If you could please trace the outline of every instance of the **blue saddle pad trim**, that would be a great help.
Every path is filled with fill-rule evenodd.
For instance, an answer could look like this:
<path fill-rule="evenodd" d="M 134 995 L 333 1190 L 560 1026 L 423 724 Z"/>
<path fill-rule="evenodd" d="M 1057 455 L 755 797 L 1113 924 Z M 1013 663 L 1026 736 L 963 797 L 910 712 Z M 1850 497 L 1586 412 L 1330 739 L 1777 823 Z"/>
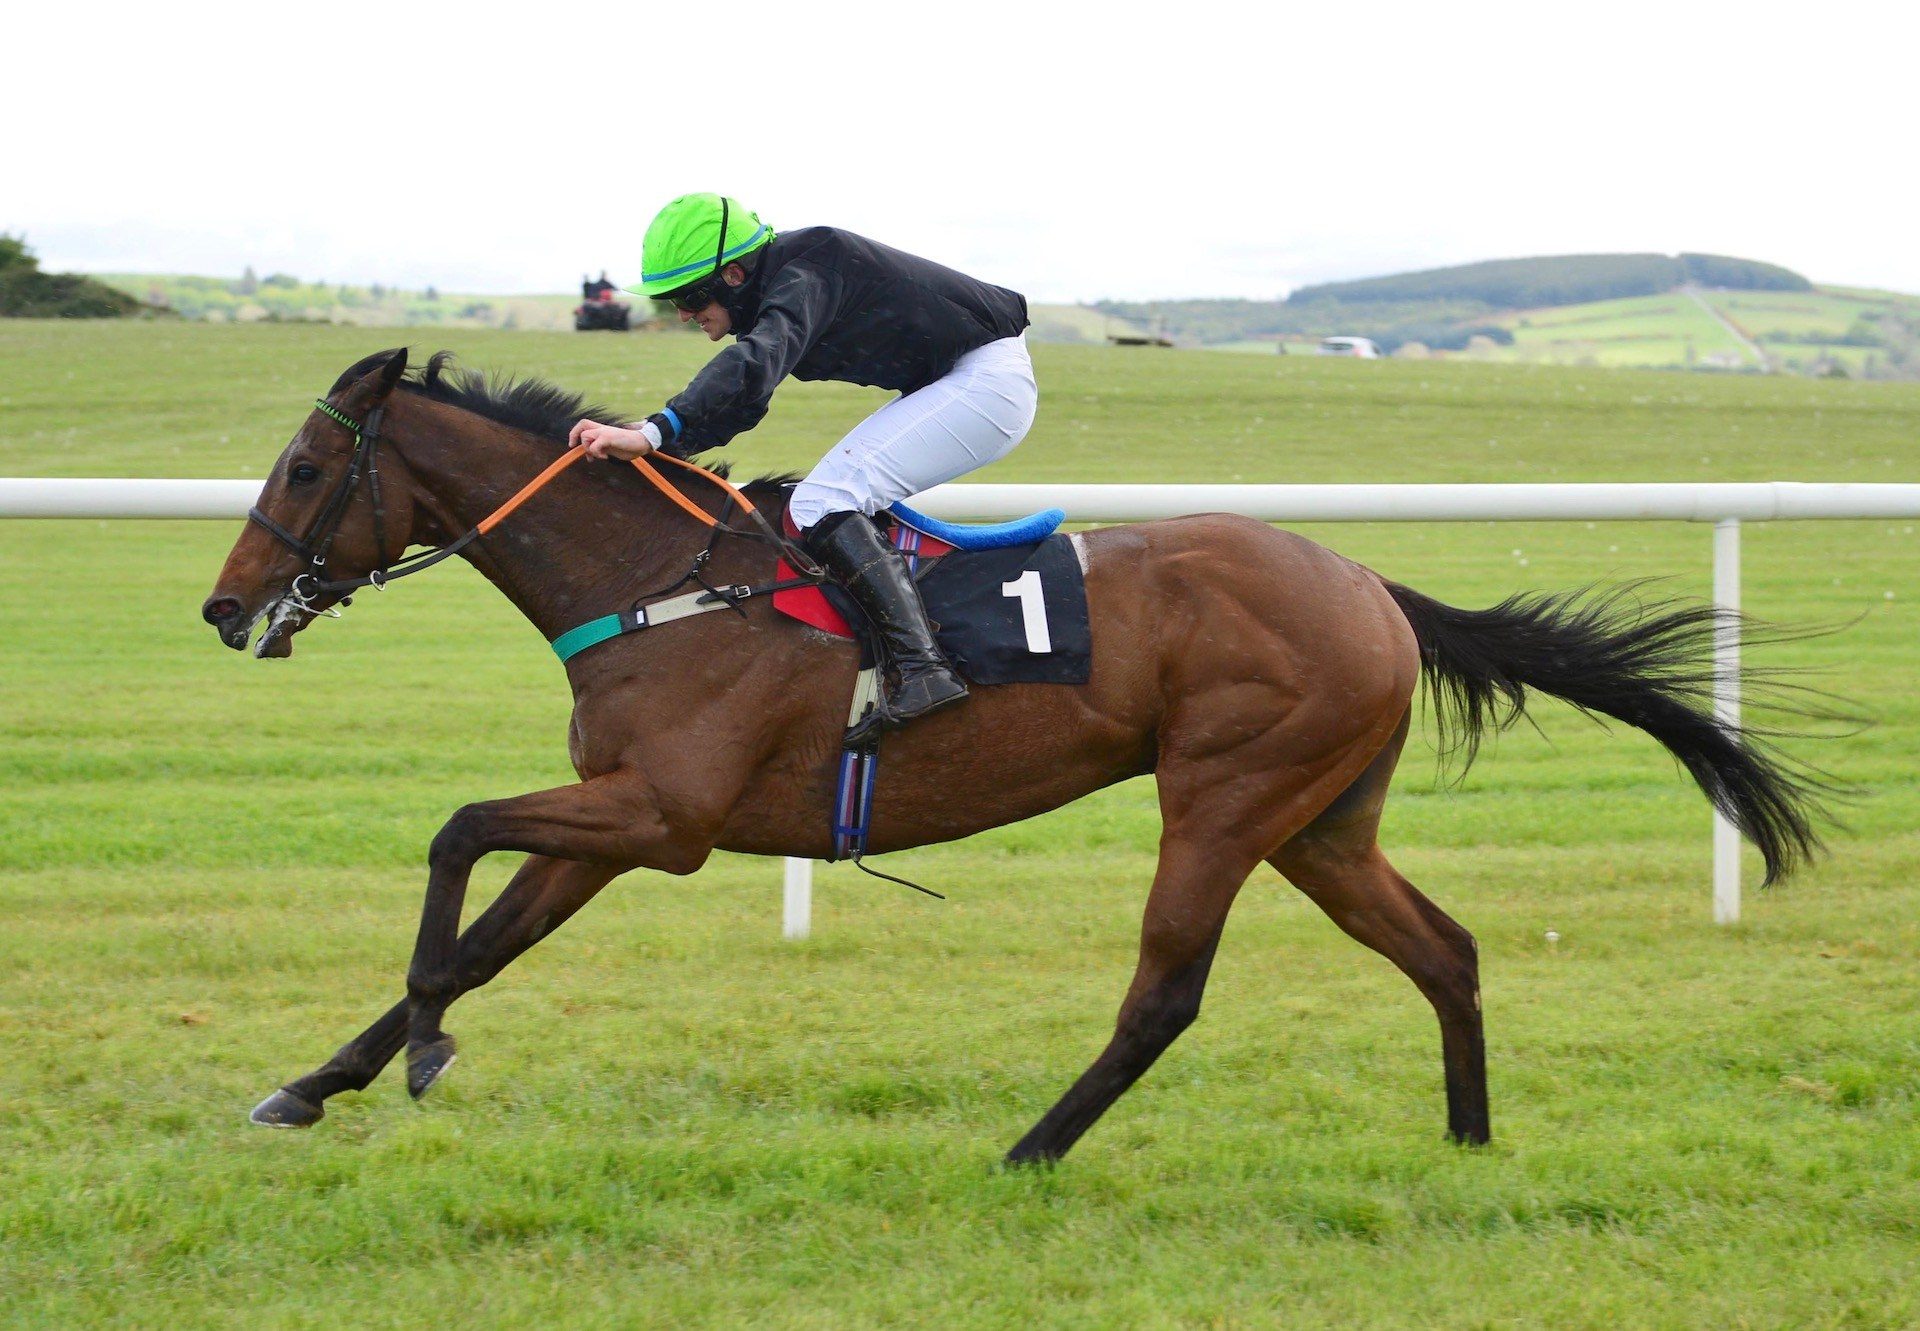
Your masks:
<path fill-rule="evenodd" d="M 921 514 L 902 503 L 897 502 L 889 505 L 888 512 L 907 526 L 943 541 L 961 550 L 986 550 L 1035 543 L 1052 534 L 1067 517 L 1063 509 L 1051 508 L 1018 520 L 994 524 L 953 524 Z"/>

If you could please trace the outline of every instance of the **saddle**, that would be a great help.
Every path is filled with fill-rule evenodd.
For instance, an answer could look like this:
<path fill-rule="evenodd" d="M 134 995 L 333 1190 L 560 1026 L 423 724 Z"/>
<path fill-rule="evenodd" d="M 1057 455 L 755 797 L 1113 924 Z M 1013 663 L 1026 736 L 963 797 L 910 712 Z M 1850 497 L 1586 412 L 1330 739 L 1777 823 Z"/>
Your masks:
<path fill-rule="evenodd" d="M 940 649 L 969 683 L 1084 683 L 1090 678 L 1090 626 L 1081 563 L 1070 538 L 1056 532 L 1065 512 L 1054 508 L 1014 522 L 985 525 L 949 524 L 897 503 L 874 519 L 886 538 L 904 555 L 925 603 Z M 782 589 L 772 597 L 776 610 L 816 629 L 858 642 L 862 651 L 847 722 L 852 728 L 879 696 L 878 651 L 861 611 L 845 592 L 830 583 Z M 862 865 L 871 823 L 879 759 L 879 746 L 843 749 L 839 757 L 830 821 L 830 860 L 850 859 L 866 872 L 926 892 L 921 886 Z M 777 565 L 780 582 L 797 576 L 784 559 Z M 800 535 L 789 514 L 783 518 L 788 536 Z"/>
<path fill-rule="evenodd" d="M 1090 634 L 1081 566 L 1069 538 L 1056 532 L 1065 512 L 1055 508 L 1009 523 L 973 525 L 945 523 L 896 503 L 874 520 L 904 557 L 925 601 L 941 649 L 968 683 L 1085 683 L 1090 671 Z M 864 617 L 848 595 L 831 584 L 780 589 L 772 598 L 777 611 L 822 631 L 861 643 L 864 667 L 876 658 Z M 776 568 L 779 581 L 795 578 L 797 573 L 783 559 Z M 783 518 L 788 536 L 797 538 L 799 532 L 789 516 Z"/>

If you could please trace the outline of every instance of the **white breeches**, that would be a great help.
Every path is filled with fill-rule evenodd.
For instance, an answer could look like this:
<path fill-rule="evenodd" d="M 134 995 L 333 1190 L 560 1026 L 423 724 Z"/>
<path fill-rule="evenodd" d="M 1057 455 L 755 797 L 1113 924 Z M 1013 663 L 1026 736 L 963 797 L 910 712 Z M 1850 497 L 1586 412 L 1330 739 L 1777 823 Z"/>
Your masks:
<path fill-rule="evenodd" d="M 1010 337 L 986 344 L 962 356 L 942 379 L 880 407 L 835 446 L 794 490 L 789 511 L 796 525 L 804 531 L 833 512 L 856 511 L 871 515 L 886 506 L 994 462 L 1011 451 L 1029 431 L 1037 408 L 1037 387 L 1024 337 Z"/>

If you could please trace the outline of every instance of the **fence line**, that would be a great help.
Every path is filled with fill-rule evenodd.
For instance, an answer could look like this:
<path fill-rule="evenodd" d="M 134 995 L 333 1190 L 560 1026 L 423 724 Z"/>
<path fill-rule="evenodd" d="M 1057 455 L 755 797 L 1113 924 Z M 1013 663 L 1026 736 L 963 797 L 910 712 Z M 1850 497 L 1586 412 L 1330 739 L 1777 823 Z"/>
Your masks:
<path fill-rule="evenodd" d="M 1713 524 L 1714 603 L 1737 612 L 1740 604 L 1740 529 L 1745 521 L 1920 518 L 1920 483 L 1711 482 L 1314 485 L 948 484 L 916 497 L 915 507 L 951 522 L 1013 519 L 1046 507 L 1063 507 L 1075 523 L 1140 521 L 1206 511 L 1230 511 L 1272 522 L 1523 521 L 1687 521 Z M 252 480 L 143 480 L 88 478 L 0 478 L 0 518 L 90 518 L 243 519 L 261 485 Z M 1740 909 L 1740 839 L 1736 828 L 1715 812 L 1713 838 L 1713 919 L 1721 924 L 1738 920 Z M 1715 637 L 1715 714 L 1737 726 L 1740 718 L 1740 643 L 1737 625 L 1728 624 Z M 788 859 L 783 881 L 783 932 L 790 938 L 807 936 L 811 917 L 811 861 Z"/>
<path fill-rule="evenodd" d="M 1637 483 L 1580 483 L 1313 485 L 1211 484 L 948 484 L 917 497 L 915 507 L 933 516 L 961 522 L 1013 519 L 1051 505 L 1064 508 L 1075 522 L 1141 521 L 1207 511 L 1231 511 L 1273 522 L 1656 520 L 1700 521 L 1906 518 L 1920 515 L 1920 484 L 1771 482 Z M 243 517 L 261 489 L 254 480 L 150 480 L 0 477 L 0 517 L 214 519 Z"/>

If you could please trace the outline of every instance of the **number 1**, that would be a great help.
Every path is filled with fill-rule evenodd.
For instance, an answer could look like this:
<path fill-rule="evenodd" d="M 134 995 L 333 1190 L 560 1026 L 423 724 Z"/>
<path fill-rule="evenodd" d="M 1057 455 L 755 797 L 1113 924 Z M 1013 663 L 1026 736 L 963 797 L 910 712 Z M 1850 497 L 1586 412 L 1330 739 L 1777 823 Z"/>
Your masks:
<path fill-rule="evenodd" d="M 1028 651 L 1033 654 L 1048 654 L 1052 651 L 1040 573 L 1030 568 L 1015 580 L 1002 584 L 1002 595 L 1020 599 Z"/>

